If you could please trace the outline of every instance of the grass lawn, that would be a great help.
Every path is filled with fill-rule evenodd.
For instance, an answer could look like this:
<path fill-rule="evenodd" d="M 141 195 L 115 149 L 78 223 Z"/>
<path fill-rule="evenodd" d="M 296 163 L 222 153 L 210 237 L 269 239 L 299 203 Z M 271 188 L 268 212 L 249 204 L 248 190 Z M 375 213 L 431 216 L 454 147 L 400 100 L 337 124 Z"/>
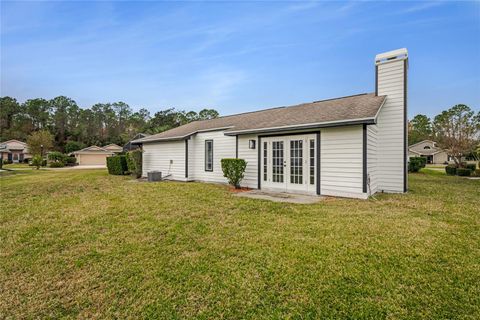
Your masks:
<path fill-rule="evenodd" d="M 255 319 L 290 318 L 373 318 L 480 319 L 480 182 L 429 172 L 409 176 L 410 192 L 406 195 L 379 195 L 376 200 L 329 199 L 315 205 L 295 205 L 234 197 L 224 186 L 198 183 L 137 183 L 127 177 L 109 176 L 104 170 L 38 171 L 32 169 L 0 177 L 0 318 L 229 318 Z"/>
<path fill-rule="evenodd" d="M 10 164 L 3 164 L 3 168 L 6 169 L 32 169 L 34 168 L 28 165 L 29 164 L 21 163 L 12 163 Z"/>

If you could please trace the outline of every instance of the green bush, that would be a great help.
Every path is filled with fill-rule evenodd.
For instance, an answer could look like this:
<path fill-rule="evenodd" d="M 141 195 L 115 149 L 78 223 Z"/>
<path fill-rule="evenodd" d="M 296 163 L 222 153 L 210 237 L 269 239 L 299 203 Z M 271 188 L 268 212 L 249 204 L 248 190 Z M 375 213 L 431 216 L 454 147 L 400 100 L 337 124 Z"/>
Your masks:
<path fill-rule="evenodd" d="M 74 157 L 66 157 L 65 160 L 65 164 L 68 166 L 74 166 L 77 162 L 76 158 Z"/>
<path fill-rule="evenodd" d="M 14 162 L 12 160 L 6 159 L 3 161 L 3 164 L 11 164 Z"/>
<path fill-rule="evenodd" d="M 36 167 L 37 171 L 43 164 L 43 161 L 42 156 L 38 155 L 34 155 L 36 156 L 33 156 L 31 163 L 31 165 Z"/>
<path fill-rule="evenodd" d="M 65 166 L 65 164 L 63 162 L 59 161 L 55 162 L 50 162 L 49 167 L 54 168 L 60 168 Z"/>
<path fill-rule="evenodd" d="M 118 156 L 113 156 L 107 157 L 107 167 L 109 174 L 114 175 L 123 175 L 127 173 L 128 173 L 128 168 L 127 163 L 126 156 L 122 155 L 116 155 Z"/>
<path fill-rule="evenodd" d="M 472 172 L 476 170 L 476 165 L 475 163 L 471 163 L 469 164 L 465 163 L 464 167 L 467 169 L 471 170 Z"/>
<path fill-rule="evenodd" d="M 480 169 L 476 169 L 476 170 L 472 172 L 471 176 L 478 177 L 480 177 Z"/>
<path fill-rule="evenodd" d="M 426 163 L 426 159 L 422 157 L 411 157 L 409 160 L 408 167 L 408 171 L 411 172 L 418 172 L 420 169 L 425 167 Z"/>
<path fill-rule="evenodd" d="M 457 168 L 456 173 L 459 176 L 470 176 L 472 171 L 470 169 L 464 168 Z"/>
<path fill-rule="evenodd" d="M 51 151 L 53 152 L 48 153 L 47 158 L 52 162 L 60 162 L 64 163 L 66 162 L 65 160 L 67 157 L 68 156 L 60 152 L 56 151 Z"/>
<path fill-rule="evenodd" d="M 446 174 L 449 175 L 456 175 L 457 167 L 454 165 L 447 165 L 445 168 Z"/>
<path fill-rule="evenodd" d="M 236 189 L 240 188 L 240 182 L 244 177 L 244 173 L 246 168 L 247 162 L 243 159 L 230 158 L 226 158 L 221 160 L 221 165 L 224 176 L 228 181 L 231 185 L 235 186 Z"/>
<path fill-rule="evenodd" d="M 142 151 L 140 150 L 134 150 L 128 152 L 126 157 L 127 161 L 128 172 L 137 178 L 140 178 L 142 174 Z"/>
<path fill-rule="evenodd" d="M 0 169 L 2 169 L 3 165 L 3 158 L 0 158 Z"/>

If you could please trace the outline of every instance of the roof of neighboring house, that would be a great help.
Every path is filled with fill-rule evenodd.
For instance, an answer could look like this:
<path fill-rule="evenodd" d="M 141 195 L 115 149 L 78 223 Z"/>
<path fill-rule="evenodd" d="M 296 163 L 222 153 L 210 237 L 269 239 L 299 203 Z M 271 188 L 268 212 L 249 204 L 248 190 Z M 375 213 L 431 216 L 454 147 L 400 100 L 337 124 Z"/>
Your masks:
<path fill-rule="evenodd" d="M 436 142 L 431 140 L 427 139 L 414 144 L 409 146 L 409 148 L 408 148 L 410 152 L 415 153 L 419 155 L 433 155 L 438 153 L 445 152 L 442 148 L 436 147 Z M 423 144 L 429 144 L 432 146 L 428 149 L 415 149 L 415 147 L 420 146 Z"/>
<path fill-rule="evenodd" d="M 20 151 L 24 150 L 27 152 L 28 152 L 26 143 L 15 139 L 11 139 L 11 140 L 0 142 L 0 146 L 4 147 L 5 148 L 0 148 L 0 152 L 4 152 L 2 153 L 13 151 Z M 19 145 L 18 147 L 14 146 L 12 146 L 12 144 L 16 144 Z"/>
<path fill-rule="evenodd" d="M 151 135 L 150 134 L 144 133 L 137 133 L 134 137 L 123 146 L 123 150 L 126 151 L 130 151 L 134 149 L 138 148 L 138 145 L 132 145 L 132 141 L 146 137 Z"/>
<path fill-rule="evenodd" d="M 117 145 L 118 144 L 109 144 L 105 146 L 102 148 L 108 150 L 113 151 L 122 151 L 123 149 L 122 147 Z"/>
<path fill-rule="evenodd" d="M 195 121 L 170 130 L 133 141 L 133 143 L 140 143 L 156 141 L 185 139 L 198 132 L 225 129 L 227 135 L 255 133 L 324 127 L 346 124 L 374 123 L 379 111 L 385 100 L 386 96 L 377 96 L 373 93 L 356 95 L 301 104 L 292 106 L 280 107 L 216 118 L 211 120 Z"/>
<path fill-rule="evenodd" d="M 101 147 L 95 146 L 90 146 L 83 149 L 76 151 L 72 152 L 72 154 L 109 154 L 109 155 L 113 154 L 113 151 L 105 149 Z"/>

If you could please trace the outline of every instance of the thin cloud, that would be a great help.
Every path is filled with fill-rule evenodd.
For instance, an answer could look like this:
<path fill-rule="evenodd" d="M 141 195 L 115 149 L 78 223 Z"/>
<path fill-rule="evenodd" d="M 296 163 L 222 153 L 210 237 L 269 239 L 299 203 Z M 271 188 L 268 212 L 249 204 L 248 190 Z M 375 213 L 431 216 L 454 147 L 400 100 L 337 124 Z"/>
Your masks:
<path fill-rule="evenodd" d="M 398 13 L 402 14 L 413 13 L 430 9 L 436 7 L 440 6 L 444 3 L 437 1 L 433 1 L 431 2 L 422 2 L 400 11 Z"/>

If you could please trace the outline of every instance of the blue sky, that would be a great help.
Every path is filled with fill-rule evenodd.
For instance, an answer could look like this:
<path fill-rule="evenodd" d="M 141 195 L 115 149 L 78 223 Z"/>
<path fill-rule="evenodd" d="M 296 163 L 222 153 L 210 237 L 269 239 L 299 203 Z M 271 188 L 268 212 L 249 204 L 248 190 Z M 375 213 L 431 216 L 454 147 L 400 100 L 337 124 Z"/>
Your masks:
<path fill-rule="evenodd" d="M 478 111 L 480 107 L 480 2 L 232 2 L 9 2 L 1 1 L 1 94 L 15 97 L 20 101 L 37 97 L 51 98 L 60 95 L 72 97 L 81 107 L 88 107 L 97 102 L 125 101 L 135 110 L 144 107 L 153 112 L 170 107 L 197 111 L 205 107 L 218 109 L 222 115 L 374 91 L 374 56 L 378 53 L 404 47 L 408 48 L 410 56 L 409 85 L 409 116 L 422 113 L 432 116 L 457 103 L 464 103 Z"/>

